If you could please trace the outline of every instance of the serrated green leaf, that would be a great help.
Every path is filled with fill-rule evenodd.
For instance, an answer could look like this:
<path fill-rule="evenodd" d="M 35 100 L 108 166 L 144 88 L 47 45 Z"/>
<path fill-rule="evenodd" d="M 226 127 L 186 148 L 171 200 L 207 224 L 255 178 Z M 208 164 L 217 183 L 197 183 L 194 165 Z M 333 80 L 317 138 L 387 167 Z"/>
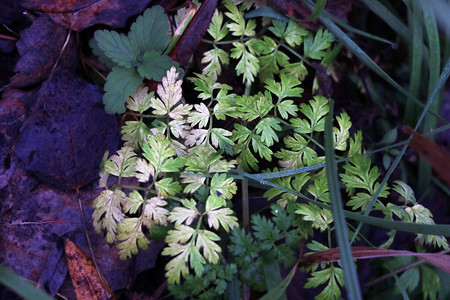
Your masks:
<path fill-rule="evenodd" d="M 210 130 L 211 138 L 211 144 L 215 147 L 224 150 L 226 154 L 233 155 L 232 146 L 234 145 L 233 141 L 229 138 L 227 138 L 232 136 L 231 132 L 225 129 L 221 128 L 213 128 Z"/>
<path fill-rule="evenodd" d="M 287 75 L 288 76 L 292 76 L 300 80 L 304 80 L 307 75 L 308 75 L 308 71 L 304 65 L 303 62 L 300 62 L 296 63 L 291 63 L 285 66 L 281 72 Z"/>
<path fill-rule="evenodd" d="M 125 112 L 125 107 L 124 105 L 126 100 L 136 89 L 139 84 L 141 84 L 143 79 L 135 69 L 133 68 L 114 67 L 107 77 L 107 81 L 104 86 L 105 92 L 103 98 L 103 102 L 105 105 L 105 109 L 107 113 L 111 114 L 118 113 L 120 114 Z"/>
<path fill-rule="evenodd" d="M 138 65 L 138 60 L 136 52 L 137 52 L 127 37 L 114 31 L 102 30 L 97 30 L 94 34 L 94 39 L 96 40 L 98 47 L 102 50 L 105 55 L 119 65 L 123 67 L 129 68 L 134 67 Z"/>
<path fill-rule="evenodd" d="M 105 161 L 105 171 L 110 174 L 120 177 L 131 177 L 135 176 L 136 152 L 135 154 L 134 150 L 130 147 L 125 146 L 118 150 L 116 155 L 112 155 L 109 159 Z"/>
<path fill-rule="evenodd" d="M 153 179 L 155 174 L 154 175 L 155 170 L 152 164 L 141 158 L 136 159 L 136 168 L 135 166 L 136 172 L 136 178 L 141 182 L 147 182 L 151 179 Z"/>
<path fill-rule="evenodd" d="M 156 51 L 146 51 L 142 59 L 142 62 L 137 69 L 140 75 L 148 79 L 152 79 L 156 81 L 161 81 L 162 77 L 167 74 L 165 73 L 173 66 L 178 66 L 178 62 L 172 61 L 170 57 L 166 55 L 163 55 Z"/>
<path fill-rule="evenodd" d="M 221 74 L 222 70 L 222 64 L 229 65 L 229 54 L 223 50 L 219 48 L 214 45 L 214 48 L 204 53 L 204 57 L 202 58 L 201 63 L 207 64 L 203 69 L 202 73 L 207 76 L 217 79 L 220 74 Z"/>
<path fill-rule="evenodd" d="M 142 231 L 142 222 L 140 218 L 125 218 L 119 223 L 118 228 L 118 232 L 117 239 L 121 241 L 117 246 L 118 249 L 120 249 L 119 254 L 121 259 L 131 258 L 132 254 L 138 254 L 138 246 L 143 249 L 147 249 L 150 242 L 145 236 Z"/>
<path fill-rule="evenodd" d="M 135 214 L 144 201 L 143 197 L 142 196 L 138 191 L 134 190 L 129 195 L 125 200 L 124 202 L 125 210 L 128 213 Z"/>
<path fill-rule="evenodd" d="M 270 147 L 274 144 L 274 141 L 278 143 L 279 139 L 276 131 L 281 131 L 280 121 L 274 118 L 270 117 L 266 117 L 266 118 L 261 119 L 255 127 L 256 133 L 261 135 L 261 141 Z"/>
<path fill-rule="evenodd" d="M 140 85 L 133 94 L 128 97 L 126 103 L 126 107 L 131 110 L 139 113 L 142 114 L 147 110 L 150 108 L 151 98 L 155 97 L 154 96 L 154 92 L 148 92 L 148 87 L 144 85 Z"/>
<path fill-rule="evenodd" d="M 117 225 L 124 218 L 124 214 L 120 208 L 126 196 L 119 188 L 113 191 L 109 190 L 105 190 L 101 192 L 99 196 L 95 199 L 93 205 L 94 211 L 92 215 L 94 227 L 99 234 L 102 230 L 106 230 L 106 239 L 108 243 L 112 243 L 116 241 Z"/>
<path fill-rule="evenodd" d="M 198 230 L 197 235 L 195 246 L 197 250 L 202 250 L 203 255 L 206 260 L 210 263 L 215 264 L 219 262 L 219 257 L 218 253 L 223 252 L 219 245 L 215 241 L 220 241 L 220 237 L 216 234 L 210 231 L 206 230 Z"/>
<path fill-rule="evenodd" d="M 393 189 L 402 196 L 401 201 L 405 202 L 405 204 L 411 203 L 413 204 L 417 203 L 416 199 L 414 195 L 414 192 L 411 187 L 404 182 L 399 180 L 394 181 Z"/>
<path fill-rule="evenodd" d="M 251 143 L 253 151 L 258 153 L 260 157 L 266 159 L 267 161 L 271 161 L 273 152 L 272 151 L 262 140 L 260 136 L 255 134 L 252 134 L 251 139 Z"/>
<path fill-rule="evenodd" d="M 211 180 L 210 189 L 210 191 L 211 195 L 215 195 L 220 196 L 226 199 L 230 199 L 232 198 L 235 193 L 236 195 L 237 187 L 235 182 L 234 182 L 232 177 L 227 177 L 227 174 L 224 173 L 220 174 L 216 173 Z"/>
<path fill-rule="evenodd" d="M 184 207 L 175 207 L 171 212 L 168 218 L 170 222 L 175 222 L 176 226 L 184 223 L 189 226 L 200 214 L 196 207 L 196 203 L 194 199 L 187 200 L 189 199 L 184 199 L 183 198 L 182 203 Z"/>
<path fill-rule="evenodd" d="M 227 26 L 223 26 L 223 14 L 216 9 L 211 19 L 211 22 L 208 29 L 208 33 L 213 37 L 215 43 L 221 40 L 227 35 L 228 31 L 226 27 Z"/>
<path fill-rule="evenodd" d="M 324 131 L 325 117 L 328 113 L 329 109 L 328 99 L 322 96 L 314 96 L 313 100 L 310 100 L 308 104 L 302 103 L 300 106 L 300 110 L 309 120 L 309 122 L 303 119 L 296 119 L 290 120 L 293 126 L 295 131 L 301 133 L 310 133 L 314 131 L 320 132 Z"/>
<path fill-rule="evenodd" d="M 151 132 L 147 125 L 142 121 L 126 121 L 121 130 L 122 140 L 125 142 L 124 145 L 131 147 L 135 150 L 139 150 L 140 147 L 145 143 L 147 135 L 149 135 Z"/>
<path fill-rule="evenodd" d="M 307 35 L 308 31 L 302 26 L 297 22 L 291 19 L 288 23 L 282 21 L 274 20 L 272 21 L 273 27 L 269 27 L 269 30 L 273 32 L 277 37 L 284 39 L 289 46 L 294 47 L 301 44 L 303 40 L 303 37 Z"/>
<path fill-rule="evenodd" d="M 334 39 L 333 35 L 327 30 L 319 29 L 314 36 L 311 34 L 306 37 L 304 41 L 304 55 L 307 57 L 318 60 L 323 58 L 325 54 L 325 50 L 330 47 Z"/>
<path fill-rule="evenodd" d="M 103 63 L 106 66 L 110 68 L 112 68 L 116 66 L 116 63 L 111 59 L 105 55 L 103 50 L 99 48 L 97 41 L 93 38 L 89 40 L 89 46 L 91 47 L 92 51 L 93 54 L 98 57 L 99 61 Z"/>
<path fill-rule="evenodd" d="M 168 210 L 163 207 L 167 205 L 167 202 L 163 200 L 162 195 L 157 197 L 153 197 L 145 201 L 142 213 L 143 224 L 149 228 L 151 228 L 157 225 L 161 225 L 166 226 L 167 224 L 167 219 L 169 214 Z"/>
<path fill-rule="evenodd" d="M 347 113 L 344 112 L 335 118 L 338 122 L 339 128 L 334 127 L 333 129 L 334 137 L 334 146 L 336 150 L 345 151 L 347 148 L 347 141 L 349 137 L 349 129 L 351 128 L 352 124 L 350 120 L 350 118 Z"/>
<path fill-rule="evenodd" d="M 278 102 L 288 97 L 301 97 L 304 90 L 300 87 L 296 87 L 302 83 L 296 78 L 292 76 L 288 76 L 282 72 L 280 76 L 281 80 L 281 83 L 279 83 L 274 80 L 270 80 L 266 83 L 265 88 L 270 91 L 278 97 Z"/>
<path fill-rule="evenodd" d="M 166 197 L 170 195 L 170 196 L 174 196 L 175 195 L 182 190 L 182 186 L 180 185 L 178 181 L 175 181 L 171 178 L 164 178 L 154 182 L 155 183 L 156 189 L 158 196 Z"/>
<path fill-rule="evenodd" d="M 312 272 L 311 275 L 313 277 L 309 277 L 307 282 L 304 287 L 307 288 L 317 287 L 318 286 L 325 283 L 328 285 L 324 289 L 320 294 L 316 296 L 316 299 L 340 299 L 341 293 L 339 286 L 340 285 L 342 286 L 344 280 L 343 276 L 343 272 L 341 268 L 335 267 L 331 264 L 328 268 L 318 271 Z"/>
<path fill-rule="evenodd" d="M 255 78 L 260 68 L 258 58 L 247 49 L 247 43 L 245 44 L 238 42 L 234 42 L 233 45 L 234 46 L 231 50 L 231 57 L 235 59 L 239 59 L 238 63 L 236 66 L 236 73 L 239 77 L 239 75 L 243 75 L 243 83 L 247 86 L 254 82 Z"/>
<path fill-rule="evenodd" d="M 322 232 L 329 229 L 329 225 L 333 222 L 333 218 L 331 212 L 331 211 L 319 208 L 319 207 L 313 204 L 307 204 L 301 203 L 297 205 L 297 209 L 294 213 L 301 215 L 303 220 L 312 222 L 314 228 L 318 229 Z"/>
<path fill-rule="evenodd" d="M 283 119 L 288 119 L 289 115 L 294 116 L 292 117 L 297 117 L 297 113 L 298 109 L 297 105 L 294 104 L 294 101 L 290 100 L 286 100 L 279 102 L 276 106 L 276 108 L 279 113 Z"/>
<path fill-rule="evenodd" d="M 164 10 L 161 6 L 156 5 L 151 8 L 144 11 L 143 15 L 139 16 L 131 26 L 131 28 L 128 37 L 133 44 L 139 51 L 142 54 L 148 51 L 156 51 L 160 53 L 166 48 L 169 41 L 169 27 L 167 14 L 165 16 Z"/>
<path fill-rule="evenodd" d="M 231 31 L 232 35 L 237 36 L 251 36 L 255 35 L 256 21 L 252 19 L 247 20 L 247 24 L 241 7 L 238 7 L 230 1 L 226 1 L 225 7 L 230 11 L 224 14 L 233 21 L 226 24 L 227 28 Z"/>
<path fill-rule="evenodd" d="M 157 173 L 161 171 L 166 160 L 173 156 L 177 155 L 176 154 L 175 150 L 172 148 L 169 140 L 166 140 L 164 136 L 157 136 L 153 137 L 149 137 L 146 142 L 142 147 L 143 152 L 143 156 L 153 165 Z M 176 173 L 178 170 L 175 166 L 180 165 L 181 167 L 182 160 L 177 160 L 174 168 Z M 168 166 L 172 165 L 171 162 Z"/>

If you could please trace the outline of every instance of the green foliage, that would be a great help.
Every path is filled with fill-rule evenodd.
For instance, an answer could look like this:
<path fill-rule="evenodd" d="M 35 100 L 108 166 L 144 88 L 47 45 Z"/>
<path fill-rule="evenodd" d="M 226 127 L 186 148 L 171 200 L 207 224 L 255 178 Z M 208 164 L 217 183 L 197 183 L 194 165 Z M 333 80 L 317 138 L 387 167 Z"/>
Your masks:
<path fill-rule="evenodd" d="M 176 65 L 167 55 L 162 54 L 169 42 L 169 29 L 168 18 L 164 13 L 164 9 L 160 6 L 155 6 L 150 9 L 145 10 L 143 15 L 138 17 L 132 25 L 128 35 L 120 34 L 114 31 L 102 30 L 95 31 L 94 38 L 90 43 L 94 53 L 108 66 L 112 68 L 112 72 L 108 74 L 107 81 L 104 87 L 105 91 L 103 100 L 106 112 L 111 113 L 121 113 L 125 112 L 124 104 L 128 96 L 134 92 L 139 84 L 141 84 L 144 78 L 160 81 L 170 67 Z"/>
<path fill-rule="evenodd" d="M 100 185 L 104 189 L 94 202 L 93 224 L 98 232 L 105 232 L 108 243 L 117 243 L 122 259 L 137 253 L 139 248 L 146 249 L 155 235 L 161 234 L 166 244 L 162 254 L 169 257 L 166 273 L 171 293 L 181 299 L 192 297 L 207 299 L 224 297 L 231 287 L 243 284 L 262 292 L 273 288 L 272 277 L 267 270 L 276 271 L 279 267 L 290 268 L 296 263 L 301 240 L 312 239 L 307 246 L 312 252 L 323 251 L 335 246 L 331 237 L 335 230 L 333 216 L 325 204 L 330 204 L 330 194 L 324 166 L 324 142 L 325 120 L 330 110 L 330 100 L 317 94 L 307 101 L 301 100 L 304 89 L 301 81 L 310 71 L 311 62 L 325 60 L 328 68 L 333 36 L 323 29 L 313 33 L 294 21 L 269 20 L 261 36 L 257 20 L 244 18 L 244 7 L 227 0 L 225 13 L 215 11 L 208 32 L 212 39 L 211 48 L 204 53 L 202 73 L 189 78 L 198 94 L 198 99 L 183 99 L 181 80 L 173 62 L 162 54 L 168 42 L 167 31 L 167 18 L 159 7 L 148 10 L 134 23 L 128 36 L 101 30 L 91 45 L 104 63 L 115 65 L 105 87 L 106 93 L 117 98 L 108 105 L 118 111 L 126 98 L 126 106 L 135 119 L 126 122 L 122 129 L 123 146 L 117 153 L 104 160 Z M 380 173 L 363 151 L 361 131 L 350 134 L 352 124 L 348 115 L 343 111 L 335 116 L 333 129 L 334 149 L 342 161 L 339 174 L 346 192 L 345 204 L 351 212 L 362 214 L 376 195 L 374 208 L 387 219 L 424 224 L 434 224 L 431 212 L 416 201 L 413 190 L 404 182 L 396 181 L 389 188 L 386 184 L 378 195 Z M 261 184 L 272 183 L 263 196 L 278 203 L 270 206 L 270 217 L 262 213 L 253 215 L 243 229 L 233 209 L 233 202 L 237 197 L 238 187 L 230 169 L 237 168 L 248 172 L 258 170 L 269 165 L 259 176 L 272 172 L 283 173 L 278 177 L 269 176 Z M 344 282 L 342 269 L 338 263 L 321 263 L 305 271 L 310 275 L 305 288 L 323 288 L 315 299 L 339 299 Z M 245 94 L 235 94 L 231 86 L 218 81 L 224 68 L 235 71 L 246 87 Z M 417 243 L 449 248 L 445 237 L 417 234 Z M 428 269 L 420 269 L 432 282 L 423 285 L 431 299 L 437 294 L 436 274 Z M 151 78 L 155 76 L 163 80 L 154 94 L 140 84 L 143 77 Z M 408 281 L 407 290 L 418 289 L 417 271 L 403 274 Z M 317 231 L 326 233 L 330 237 L 326 246 L 313 239 Z M 138 186 L 124 185 L 123 178 L 137 178 Z M 395 231 L 389 231 L 384 248 L 393 242 Z M 158 35 L 154 41 L 143 37 Z"/>

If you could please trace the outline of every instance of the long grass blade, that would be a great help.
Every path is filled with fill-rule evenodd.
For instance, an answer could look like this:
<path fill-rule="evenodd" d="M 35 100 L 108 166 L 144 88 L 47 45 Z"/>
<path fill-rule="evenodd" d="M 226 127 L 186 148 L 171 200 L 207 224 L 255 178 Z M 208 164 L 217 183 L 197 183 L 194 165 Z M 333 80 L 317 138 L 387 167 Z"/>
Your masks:
<path fill-rule="evenodd" d="M 24 279 L 0 264 L 0 283 L 1 283 L 22 297 L 26 299 L 35 300 L 51 300 L 52 298 Z"/>
<path fill-rule="evenodd" d="M 339 247 L 340 257 L 344 275 L 345 285 L 349 299 L 362 299 L 358 278 L 355 265 L 349 243 L 348 242 L 348 229 L 346 223 L 342 201 L 340 192 L 338 179 L 337 164 L 335 160 L 334 147 L 333 124 L 333 113 L 334 101 L 330 100 L 330 110 L 325 121 L 325 145 L 326 167 L 326 173 L 328 182 L 330 198 L 332 204 L 331 209 L 336 232 L 337 242 Z"/>
<path fill-rule="evenodd" d="M 439 36 L 435 16 L 433 10 L 427 3 L 422 0 L 420 0 L 421 7 L 423 11 L 424 21 L 426 31 L 430 57 L 429 77 L 428 92 L 428 96 L 430 96 L 439 78 L 441 60 L 440 62 L 440 47 Z M 419 185 L 419 191 L 423 192 L 430 186 L 432 174 L 431 171 L 431 167 L 422 158 L 419 162 L 419 172 L 420 176 Z M 427 115 L 424 122 L 423 131 L 427 131 L 436 127 L 437 125 L 437 119 L 433 116 Z M 434 101 L 430 108 L 432 111 L 440 111 L 442 93 Z"/>
<path fill-rule="evenodd" d="M 422 69 L 422 49 L 423 33 L 422 29 L 423 25 L 422 10 L 419 0 L 413 0 L 412 3 L 411 23 L 413 35 L 412 39 L 412 43 L 410 49 L 411 66 L 410 75 L 410 87 L 409 91 L 414 97 L 419 98 L 419 93 L 421 85 Z M 404 123 L 412 126 L 413 123 L 417 121 L 417 110 L 415 105 L 413 105 L 412 101 L 407 101 L 405 108 Z"/>

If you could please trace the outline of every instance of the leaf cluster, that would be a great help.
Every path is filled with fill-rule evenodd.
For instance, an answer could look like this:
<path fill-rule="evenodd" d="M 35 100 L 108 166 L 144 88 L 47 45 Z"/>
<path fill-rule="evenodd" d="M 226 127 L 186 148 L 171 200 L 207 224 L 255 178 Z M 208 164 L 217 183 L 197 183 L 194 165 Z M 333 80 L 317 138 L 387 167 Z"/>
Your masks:
<path fill-rule="evenodd" d="M 166 71 L 172 66 L 177 66 L 177 63 L 171 60 L 169 56 L 162 54 L 169 42 L 169 30 L 168 17 L 164 13 L 164 9 L 160 6 L 155 6 L 144 11 L 143 15 L 139 16 L 132 25 L 128 35 L 120 34 L 116 31 L 98 30 L 94 33 L 94 38 L 90 41 L 90 45 L 95 55 L 99 57 L 99 60 L 113 70 L 107 75 L 107 81 L 104 87 L 105 91 L 103 100 L 105 105 L 105 111 L 111 114 L 116 113 L 124 113 L 125 109 L 124 104 L 127 97 L 133 93 L 144 78 L 159 81 L 164 76 Z"/>

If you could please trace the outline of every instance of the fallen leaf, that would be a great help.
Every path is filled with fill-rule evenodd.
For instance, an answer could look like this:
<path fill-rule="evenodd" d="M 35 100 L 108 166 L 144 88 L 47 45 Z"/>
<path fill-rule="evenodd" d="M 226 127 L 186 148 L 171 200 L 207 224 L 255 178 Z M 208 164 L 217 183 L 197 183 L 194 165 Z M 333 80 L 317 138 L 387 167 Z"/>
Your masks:
<path fill-rule="evenodd" d="M 66 40 L 68 31 L 66 29 L 55 23 L 46 15 L 42 15 L 35 20 L 30 27 L 24 30 L 20 34 L 20 39 L 16 44 L 20 57 L 14 69 L 16 75 L 10 79 L 10 86 L 15 87 L 26 87 L 43 81 L 48 78 L 55 63 L 56 62 Z M 72 36 L 66 47 L 58 64 L 68 69 L 74 70 L 78 64 L 78 56 L 76 48 L 76 44 Z"/>
<path fill-rule="evenodd" d="M 380 249 L 368 247 L 351 247 L 353 258 L 358 259 L 366 259 L 382 257 L 405 256 L 414 256 L 424 260 L 432 264 L 436 267 L 450 274 L 450 255 L 435 253 L 416 253 L 408 251 L 400 250 Z M 308 255 L 304 255 L 301 260 L 299 266 L 304 267 L 312 266 L 312 265 L 324 262 L 334 262 L 339 261 L 340 257 L 339 248 L 333 248 Z"/>
<path fill-rule="evenodd" d="M 79 188 L 98 178 L 99 166 L 106 149 L 113 153 L 117 148 L 120 140 L 116 117 L 105 113 L 102 102 L 102 95 L 97 87 L 78 77 L 70 71 L 56 68 L 53 76 L 44 83 L 36 95 L 36 99 L 42 98 L 37 107 L 35 107 L 31 119 L 20 140 L 15 147 L 15 152 L 25 164 L 28 171 L 33 172 L 40 179 L 53 184 L 63 189 L 74 189 Z"/>
<path fill-rule="evenodd" d="M 450 154 L 445 150 L 433 141 L 424 136 L 408 126 L 403 127 L 404 132 L 413 136 L 409 144 L 410 149 L 411 148 L 431 166 L 436 173 L 446 184 L 450 186 Z"/>
<path fill-rule="evenodd" d="M 113 293 L 105 277 L 97 271 L 94 264 L 69 238 L 64 239 L 66 259 L 68 264 L 69 271 L 75 291 L 77 299 L 89 300 L 108 299 L 113 295 Z"/>
<path fill-rule="evenodd" d="M 34 10 L 44 12 L 55 22 L 67 28 L 77 31 L 82 30 L 96 24 L 104 24 L 120 28 L 125 26 L 127 19 L 131 16 L 141 13 L 151 0 L 84 0 L 80 1 L 74 0 L 55 1 L 51 0 L 24 0 L 21 5 L 30 10 Z"/>

